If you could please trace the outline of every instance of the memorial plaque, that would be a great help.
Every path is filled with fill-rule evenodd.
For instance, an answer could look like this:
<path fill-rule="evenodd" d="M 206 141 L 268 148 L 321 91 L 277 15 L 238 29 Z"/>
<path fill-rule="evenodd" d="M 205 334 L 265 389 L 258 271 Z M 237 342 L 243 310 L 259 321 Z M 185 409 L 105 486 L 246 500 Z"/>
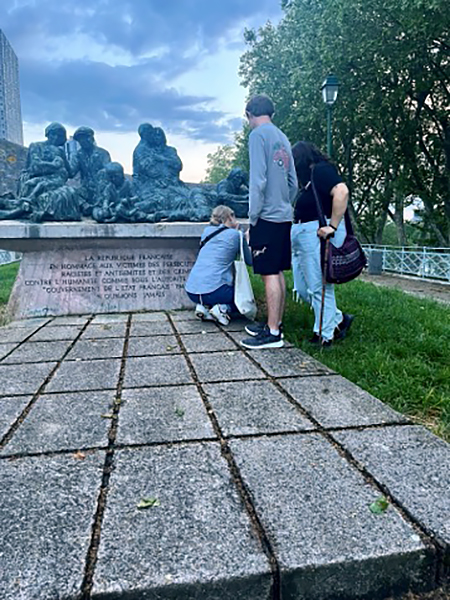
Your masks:
<path fill-rule="evenodd" d="M 197 252 L 191 248 L 139 248 L 64 250 L 41 252 L 28 252 L 24 256 L 18 278 L 11 297 L 10 306 L 16 318 L 20 318 L 55 315 L 126 312 L 130 311 L 190 308 L 192 304 L 184 289 L 184 284 L 195 261 Z"/>

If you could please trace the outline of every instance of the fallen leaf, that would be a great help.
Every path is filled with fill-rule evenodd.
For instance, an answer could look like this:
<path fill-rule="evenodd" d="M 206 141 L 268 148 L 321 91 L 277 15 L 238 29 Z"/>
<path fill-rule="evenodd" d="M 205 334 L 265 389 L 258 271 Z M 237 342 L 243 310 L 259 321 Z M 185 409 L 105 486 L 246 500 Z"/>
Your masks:
<path fill-rule="evenodd" d="M 151 497 L 152 498 L 145 498 L 141 499 L 141 500 L 137 506 L 138 509 L 145 509 L 155 507 L 159 507 L 160 503 L 159 499 Z"/>
<path fill-rule="evenodd" d="M 171 351 L 175 349 L 175 347 L 171 346 L 167 346 L 166 349 L 167 351 Z"/>
<path fill-rule="evenodd" d="M 86 457 L 86 455 L 80 451 L 77 451 L 73 456 L 75 459 L 80 460 L 84 460 Z"/>
<path fill-rule="evenodd" d="M 104 330 L 111 330 L 111 325 L 105 324 L 102 326 L 103 331 Z"/>
<path fill-rule="evenodd" d="M 381 514 L 385 512 L 388 508 L 389 507 L 389 503 L 387 499 L 385 497 L 381 496 L 371 504 L 370 505 L 370 509 L 373 514 Z"/>
<path fill-rule="evenodd" d="M 112 414 L 103 414 L 102 413 L 101 418 L 108 419 L 113 419 L 114 417 L 114 415 Z"/>
<path fill-rule="evenodd" d="M 185 410 L 181 408 L 177 407 L 175 410 L 175 414 L 179 417 L 181 418 L 182 417 L 185 415 Z"/>

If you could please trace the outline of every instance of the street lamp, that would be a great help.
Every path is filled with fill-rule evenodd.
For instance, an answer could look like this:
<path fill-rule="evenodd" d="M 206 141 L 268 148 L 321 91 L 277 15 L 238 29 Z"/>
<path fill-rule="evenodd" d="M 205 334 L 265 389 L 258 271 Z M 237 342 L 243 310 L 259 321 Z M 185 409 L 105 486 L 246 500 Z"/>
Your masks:
<path fill-rule="evenodd" d="M 332 107 L 337 98 L 339 83 L 337 77 L 331 74 L 329 74 L 321 86 L 323 99 L 327 107 L 327 152 L 330 157 L 332 156 Z"/>

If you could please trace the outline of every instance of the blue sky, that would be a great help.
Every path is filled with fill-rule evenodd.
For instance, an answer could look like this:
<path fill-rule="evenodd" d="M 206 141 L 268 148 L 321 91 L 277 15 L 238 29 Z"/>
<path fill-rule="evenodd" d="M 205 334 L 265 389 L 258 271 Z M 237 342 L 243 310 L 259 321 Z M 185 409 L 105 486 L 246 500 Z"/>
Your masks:
<path fill-rule="evenodd" d="M 170 144 L 177 147 L 184 164 L 183 179 L 189 181 L 201 180 L 206 166 L 206 154 L 232 138 L 232 133 L 241 129 L 245 91 L 239 84 L 238 71 L 239 57 L 245 49 L 243 33 L 245 27 L 259 27 L 269 19 L 277 22 L 282 15 L 278 0 L 11 0 L 0 5 L 0 25 L 19 57 L 21 72 L 22 106 L 26 144 L 43 138 L 43 129 L 48 122 L 56 120 L 65 124 L 70 135 L 78 125 L 89 125 L 97 131 L 97 143 L 105 148 L 131 172 L 131 152 L 138 141 L 137 128 L 143 120 L 160 125 L 166 130 Z"/>

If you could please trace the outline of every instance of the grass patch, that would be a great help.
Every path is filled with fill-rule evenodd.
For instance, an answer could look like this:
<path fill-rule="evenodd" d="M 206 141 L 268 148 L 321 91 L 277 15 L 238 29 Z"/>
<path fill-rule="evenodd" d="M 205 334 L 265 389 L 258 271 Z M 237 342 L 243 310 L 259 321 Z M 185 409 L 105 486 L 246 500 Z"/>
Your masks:
<path fill-rule="evenodd" d="M 0 326 L 4 324 L 5 320 L 5 316 L 6 306 L 21 263 L 17 262 L 9 264 L 0 266 Z"/>
<path fill-rule="evenodd" d="M 288 295 L 284 324 L 286 338 L 298 347 L 402 413 L 427 426 L 437 434 L 450 441 L 450 308 L 431 300 L 418 299 L 397 290 L 378 287 L 372 284 L 355 281 L 335 288 L 339 309 L 357 315 L 347 338 L 328 349 L 321 349 L 306 342 L 311 337 L 314 320 L 312 310 L 305 304 L 295 302 L 292 298 L 292 277 L 290 273 L 287 277 Z M 263 306 L 264 292 L 261 278 L 253 276 L 252 281 L 258 301 Z"/>
<path fill-rule="evenodd" d="M 7 303 L 21 263 L 17 262 L 9 264 L 0 266 L 0 306 Z"/>

